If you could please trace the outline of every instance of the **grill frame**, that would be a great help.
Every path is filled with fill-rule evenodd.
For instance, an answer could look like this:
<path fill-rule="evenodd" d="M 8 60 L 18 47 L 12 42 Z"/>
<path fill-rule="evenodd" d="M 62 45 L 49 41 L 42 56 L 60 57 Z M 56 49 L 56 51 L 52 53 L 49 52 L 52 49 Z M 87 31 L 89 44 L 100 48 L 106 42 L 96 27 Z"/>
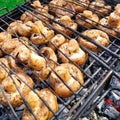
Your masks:
<path fill-rule="evenodd" d="M 103 87 L 105 84 L 110 78 L 112 74 L 112 73 L 117 77 L 119 77 L 116 71 L 115 71 L 105 63 L 104 62 L 103 60 L 99 60 L 96 55 L 97 54 L 92 53 L 94 52 L 89 51 L 85 48 L 82 47 L 82 49 L 83 49 L 88 52 L 90 56 L 92 56 L 95 62 L 98 61 L 96 62 L 100 62 L 100 63 L 104 68 L 105 66 L 104 70 L 108 72 L 106 75 L 105 79 L 104 80 L 100 79 L 102 80 L 101 84 L 100 84 L 96 87 L 98 87 L 98 90 L 94 92 L 96 93 L 93 94 L 93 97 L 92 95 L 87 99 L 88 101 L 87 100 L 86 105 L 90 99 L 92 102 L 91 98 L 92 99 L 97 95 L 94 95 L 99 93 L 101 88 L 103 88 Z M 10 17 L 11 18 L 13 17 L 11 16 L 14 12 L 17 13 L 14 11 L 18 11 L 18 8 L 22 8 L 20 7 L 23 6 L 24 8 L 24 5 L 22 5 L 21 6 L 19 6 L 13 10 L 9 12 L 1 17 L 0 16 L 0 20 L 1 22 L 1 18 L 4 22 L 5 18 L 9 19 L 9 14 L 11 14 Z M 79 111 L 74 115 L 73 119 L 75 119 L 75 117 L 77 117 L 80 112 L 81 111 L 85 111 L 85 108 L 81 110 L 79 108 Z M 79 34 L 77 31 L 76 34 L 80 35 L 82 34 Z M 91 39 L 88 39 L 88 41 L 91 41 Z M 85 105 L 83 104 L 82 106 L 84 107 Z M 28 3 L 25 3 L 26 6 Z M 56 112 L 55 115 L 56 116 L 57 116 Z M 99 68 L 102 69 L 102 67 Z M 93 78 L 91 77 L 90 77 L 91 79 Z M 99 82 L 99 81 L 100 80 L 96 81 Z M 76 95 L 78 93 L 77 91 Z M 85 106 L 87 107 L 89 107 L 89 106 Z M 86 38 L 85 35 L 84 37 Z M 60 25 L 62 25 L 61 23 Z M 0 28 L 2 28 L 1 26 Z M 73 32 L 75 32 L 74 30 Z M 93 41 L 92 43 L 94 43 Z M 103 52 L 105 52 L 104 50 Z M 12 19 L 11 20 L 12 22 Z M 106 48 L 105 49 L 106 51 Z M 114 62 L 113 63 L 114 65 Z M 88 68 L 89 70 L 89 67 Z M 94 79 L 94 76 L 93 77 Z M 62 110 L 61 111 L 62 113 Z M 53 118 L 54 120 L 54 117 Z"/>

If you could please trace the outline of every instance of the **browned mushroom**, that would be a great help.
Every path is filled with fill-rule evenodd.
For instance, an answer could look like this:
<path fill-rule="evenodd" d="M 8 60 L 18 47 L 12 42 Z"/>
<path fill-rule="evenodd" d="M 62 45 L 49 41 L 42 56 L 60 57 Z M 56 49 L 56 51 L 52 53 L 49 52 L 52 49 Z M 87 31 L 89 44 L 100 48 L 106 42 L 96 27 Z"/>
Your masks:
<path fill-rule="evenodd" d="M 72 61 L 77 64 L 79 65 L 83 65 L 86 61 L 88 57 L 88 54 L 83 51 L 79 46 L 79 45 L 75 39 L 71 39 L 71 40 L 61 45 L 59 48 L 60 51 L 58 51 L 58 54 L 61 59 L 63 63 L 69 62 L 69 59 Z M 68 60 L 67 57 L 69 58 Z M 63 53 L 65 54 L 62 54 Z"/>
<path fill-rule="evenodd" d="M 56 74 L 53 72 L 51 73 L 49 81 L 51 86 L 60 97 L 64 97 L 64 98 L 72 96 L 73 93 L 72 92 L 73 90 L 75 93 L 78 89 L 79 91 L 79 89 L 84 82 L 83 75 L 79 69 L 75 66 L 74 65 L 69 63 L 64 63 L 66 64 L 62 64 L 56 67 L 55 70 Z M 70 87 L 72 90 L 71 92 L 70 88 L 69 90 Z M 63 79 L 64 83 L 62 81 Z M 66 86 L 69 86 L 69 89 L 68 87 Z"/>
<path fill-rule="evenodd" d="M 94 29 L 89 29 L 91 30 L 87 30 L 83 32 L 83 35 L 87 36 L 98 43 L 99 44 L 103 46 L 108 46 L 109 44 L 109 36 L 104 32 L 100 30 Z M 78 40 L 80 45 L 81 45 L 89 49 L 89 50 L 96 51 L 100 50 L 100 48 L 92 43 L 90 42 L 89 42 L 81 37 L 79 37 Z"/>
<path fill-rule="evenodd" d="M 17 86 L 19 90 L 23 97 L 24 97 L 29 94 L 30 90 L 31 91 L 29 87 L 26 85 L 30 85 L 28 86 L 33 87 L 34 85 L 33 81 L 29 76 L 24 73 L 17 73 L 17 75 L 13 74 L 12 75 L 7 77 L 7 78 L 2 81 L 1 85 L 5 91 L 5 93 L 9 100 L 11 105 L 14 107 L 17 107 L 23 104 L 23 102 L 22 98 L 19 93 L 17 89 L 16 88 L 16 87 Z M 1 91 L 0 93 L 0 103 L 6 106 L 8 106 L 8 102 L 7 101 Z M 14 81 L 16 84 L 16 86 L 15 87 Z"/>
<path fill-rule="evenodd" d="M 38 93 L 37 94 L 32 91 L 30 92 L 29 93 L 26 97 L 26 99 L 33 112 L 37 118 L 39 120 L 49 120 L 53 115 L 52 113 L 48 108 L 43 102 L 37 95 L 38 94 L 45 102 L 46 100 L 46 102 L 53 111 L 56 112 L 58 111 L 58 105 L 56 96 L 47 88 L 45 88 L 41 90 L 34 90 Z M 26 109 L 28 108 L 25 108 L 23 112 L 22 120 L 34 120 L 34 118 L 31 113 Z"/>

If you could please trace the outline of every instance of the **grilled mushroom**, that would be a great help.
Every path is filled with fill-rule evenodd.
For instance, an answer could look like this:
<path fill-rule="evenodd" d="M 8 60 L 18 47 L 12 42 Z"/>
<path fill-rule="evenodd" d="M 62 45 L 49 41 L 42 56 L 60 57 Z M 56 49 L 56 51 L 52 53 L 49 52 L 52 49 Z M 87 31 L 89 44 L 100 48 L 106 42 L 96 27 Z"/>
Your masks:
<path fill-rule="evenodd" d="M 55 12 L 55 13 L 58 17 L 67 16 L 72 17 L 74 15 L 75 11 L 74 6 L 73 8 L 73 4 L 69 3 L 68 2 L 65 6 L 59 7 L 61 6 L 56 6 L 57 8 Z"/>
<path fill-rule="evenodd" d="M 90 1 L 91 0 L 77 0 L 73 2 L 73 0 L 68 0 L 71 1 L 72 1 L 72 3 L 74 7 L 76 12 L 80 13 L 87 9 L 89 5 Z"/>
<path fill-rule="evenodd" d="M 26 11 L 21 15 L 20 20 L 23 21 L 25 23 L 29 21 L 30 21 L 34 22 L 35 20 L 34 21 L 35 18 L 32 14 Z"/>
<path fill-rule="evenodd" d="M 110 13 L 111 11 L 111 6 L 110 5 L 106 5 L 104 0 L 96 0 L 92 2 L 91 2 L 89 6 L 90 10 L 91 10 L 97 14 L 99 15 L 97 16 L 104 16 Z"/>
<path fill-rule="evenodd" d="M 9 66 L 7 58 L 0 58 L 0 85 L 2 81 L 8 76 L 9 70 Z"/>
<path fill-rule="evenodd" d="M 84 10 L 83 13 L 79 13 L 76 17 L 76 21 L 78 22 L 79 26 L 90 28 L 94 27 L 95 25 L 96 27 L 97 22 L 98 24 L 99 18 L 97 15 L 98 14 L 93 13 L 93 12 L 88 10 Z"/>
<path fill-rule="evenodd" d="M 34 84 L 32 79 L 27 75 L 24 73 L 18 73 L 15 75 L 16 74 L 12 74 L 6 78 L 2 81 L 1 85 L 3 88 L 7 97 L 8 98 L 10 103 L 13 107 L 17 107 L 23 104 L 23 102 L 22 97 L 23 96 L 24 97 L 29 94 L 30 90 L 30 88 L 26 85 L 30 85 L 28 86 L 33 87 Z M 0 92 L 0 103 L 6 106 L 8 106 L 8 103 L 1 91 Z M 20 92 L 22 95 L 22 96 L 20 95 L 19 93 Z M 20 91 L 18 92 L 17 87 L 19 90 Z"/>
<path fill-rule="evenodd" d="M 6 41 L 4 40 L 8 40 L 12 39 L 11 33 L 10 35 L 8 32 L 0 32 L 0 47 L 2 44 L 2 42 Z"/>
<path fill-rule="evenodd" d="M 59 49 L 61 52 L 58 51 L 58 54 L 61 59 L 63 63 L 69 62 L 69 59 L 72 61 L 75 63 L 79 65 L 83 65 L 86 61 L 88 57 L 87 53 L 84 52 L 79 46 L 79 45 L 76 40 L 72 39 L 71 40 L 63 44 L 59 47 Z M 67 57 L 69 58 L 68 60 Z M 65 54 L 62 54 L 63 53 Z"/>
<path fill-rule="evenodd" d="M 18 28 L 20 24 L 21 26 L 22 22 L 23 21 L 17 20 L 11 23 L 10 24 L 8 28 L 7 27 L 7 32 L 13 35 L 13 34 L 18 33 Z"/>
<path fill-rule="evenodd" d="M 4 41 L 12 39 L 11 33 L 10 35 L 8 32 L 0 32 L 0 46 L 1 48 Z M 0 51 L 0 57 L 4 56 L 3 55 L 3 51 L 1 49 Z"/>
<path fill-rule="evenodd" d="M 74 30 L 77 30 L 77 24 L 73 22 L 71 18 L 68 16 L 63 16 L 60 18 L 56 19 L 56 21 L 57 21 L 68 27 L 69 27 Z M 53 26 L 60 31 L 68 35 L 71 35 L 73 32 L 71 30 L 67 29 L 66 28 L 61 26 L 57 23 L 53 23 Z"/>
<path fill-rule="evenodd" d="M 91 30 L 87 30 L 83 32 L 83 36 L 84 35 L 90 38 L 95 41 L 99 44 L 103 46 L 108 46 L 109 44 L 109 36 L 104 32 L 100 30 L 94 29 L 89 29 Z M 89 42 L 81 37 L 79 37 L 78 40 L 80 45 L 81 45 L 89 49 L 89 50 L 96 51 L 100 50 L 100 48 L 92 43 L 90 42 Z"/>
<path fill-rule="evenodd" d="M 51 40 L 49 44 L 49 48 L 50 46 L 55 52 L 57 46 L 58 49 L 59 46 L 66 42 L 67 42 L 67 40 L 63 35 L 59 34 L 58 34 L 54 36 Z"/>
<path fill-rule="evenodd" d="M 120 36 L 119 34 L 120 30 L 120 7 L 119 9 L 120 5 L 120 4 L 117 4 L 114 11 L 108 16 L 104 18 L 102 18 L 99 22 L 101 25 L 98 26 L 99 28 L 107 32 L 108 33 L 113 35 L 114 36 Z M 105 26 L 100 26 L 103 25 Z M 107 27 L 109 28 L 106 28 Z"/>
<path fill-rule="evenodd" d="M 117 36 L 117 32 L 114 31 L 116 30 L 112 30 L 114 29 L 110 27 L 108 21 L 109 16 L 106 17 L 101 19 L 99 22 L 98 28 L 101 30 L 102 30 L 107 33 L 114 36 Z"/>
<path fill-rule="evenodd" d="M 17 29 L 19 35 L 23 36 L 28 37 L 32 34 L 32 30 L 33 22 L 29 21 L 28 22 L 21 24 L 20 23 Z"/>
<path fill-rule="evenodd" d="M 42 80 L 46 80 L 51 72 L 53 68 L 54 69 L 56 67 L 57 59 L 57 57 L 53 50 L 49 47 L 44 47 L 40 50 L 41 54 L 43 54 L 47 60 L 47 62 L 46 66 L 45 66 L 40 70 L 35 71 L 37 75 L 36 74 L 37 78 L 36 78 L 37 80 L 39 76 Z"/>
<path fill-rule="evenodd" d="M 30 56 L 30 49 L 28 48 L 24 45 L 20 45 L 15 49 L 14 49 L 13 53 L 12 51 L 8 59 L 9 60 L 9 64 L 12 69 L 17 72 L 23 72 L 27 69 L 23 64 L 23 63 L 26 64 L 28 63 L 28 60 Z"/>
<path fill-rule="evenodd" d="M 2 46 L 1 46 L 4 51 L 8 54 L 9 54 L 17 47 L 21 44 L 18 39 L 19 38 L 15 38 L 11 39 L 8 39 L 3 42 Z"/>
<path fill-rule="evenodd" d="M 28 65 L 35 70 L 40 70 L 46 66 L 46 62 L 44 58 L 40 56 L 36 53 L 32 51 L 31 50 L 30 56 L 28 60 Z"/>
<path fill-rule="evenodd" d="M 44 104 L 42 100 L 44 100 L 54 112 L 57 112 L 58 110 L 58 105 L 56 96 L 47 88 L 45 88 L 41 90 L 34 90 L 38 93 L 37 94 L 32 91 L 30 92 L 29 93 L 26 97 L 26 99 L 33 112 L 37 118 L 39 120 L 49 120 L 53 115 L 51 111 L 50 111 L 46 105 L 47 104 Z M 22 120 L 34 120 L 34 118 L 31 113 L 26 109 L 28 108 L 25 108 L 23 112 Z M 38 94 L 42 99 L 41 99 L 36 95 Z"/>
<path fill-rule="evenodd" d="M 55 12 L 58 8 L 59 10 L 58 6 L 59 7 L 63 8 L 61 7 L 66 6 L 67 2 L 64 0 L 53 0 L 49 2 L 50 11 L 51 10 Z"/>
<path fill-rule="evenodd" d="M 54 31 L 49 29 L 50 28 L 45 27 L 40 30 L 36 29 L 36 33 L 33 33 L 31 37 L 30 38 L 30 39 L 34 44 L 39 45 L 48 43 L 54 36 Z M 39 35 L 38 33 L 39 30 Z M 34 30 L 35 32 L 35 29 Z"/>
<path fill-rule="evenodd" d="M 72 64 L 68 63 L 63 63 L 65 64 L 62 64 L 56 67 L 54 71 L 56 71 L 54 72 L 56 73 L 52 72 L 49 79 L 49 82 L 51 86 L 60 97 L 64 97 L 64 98 L 72 96 L 73 92 L 72 91 L 76 92 L 81 86 L 84 82 L 83 76 L 81 72 L 77 67 Z"/>

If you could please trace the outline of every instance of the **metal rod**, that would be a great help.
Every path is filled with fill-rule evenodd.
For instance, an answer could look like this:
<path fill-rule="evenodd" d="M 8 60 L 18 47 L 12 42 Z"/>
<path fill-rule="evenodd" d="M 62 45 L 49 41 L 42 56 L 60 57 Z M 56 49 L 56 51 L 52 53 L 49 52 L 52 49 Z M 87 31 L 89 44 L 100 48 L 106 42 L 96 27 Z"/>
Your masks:
<path fill-rule="evenodd" d="M 70 30 L 78 35 L 82 37 L 88 41 L 96 45 L 104 50 L 105 50 L 111 54 L 115 57 L 118 57 L 116 58 L 120 59 L 120 56 L 116 54 L 112 51 L 101 45 L 87 36 L 85 35 L 84 35 L 78 31 L 74 30 L 71 28 L 53 19 L 47 16 L 46 15 L 39 12 L 35 10 L 34 9 L 24 5 L 22 6 L 17 6 L 20 7 L 20 8 L 25 10 L 28 11 L 28 9 L 29 9 L 33 11 L 33 10 L 37 13 L 47 18 L 60 25 L 65 28 Z M 31 12 L 31 14 L 32 14 L 32 13 Z M 26 9 L 26 8 L 27 8 L 27 9 Z"/>
<path fill-rule="evenodd" d="M 6 72 L 7 72 L 15 86 L 19 94 L 24 102 L 24 103 L 27 107 L 27 108 L 29 111 L 33 116 L 35 120 L 38 120 L 34 113 L 30 107 L 28 103 L 25 99 L 23 95 L 21 93 L 15 81 L 10 74 L 10 72 L 9 74 L 6 68 L 8 67 L 3 63 L 1 63 L 0 66 L 3 67 Z"/>
<path fill-rule="evenodd" d="M 20 120 L 17 115 L 10 102 L 6 94 L 5 93 L 5 92 L 2 86 L 0 84 L 0 89 L 2 93 L 8 104 L 13 114 L 16 119 L 16 120 Z M 0 64 L 0 66 L 1 66 L 1 65 Z"/>
<path fill-rule="evenodd" d="M 113 73 L 113 71 L 110 71 L 101 82 L 99 85 L 99 87 L 98 87 L 91 93 L 90 97 L 86 100 L 85 104 L 81 105 L 81 107 L 80 108 L 72 118 L 72 120 L 77 120 L 75 119 L 79 116 L 80 117 L 84 112 L 84 111 L 88 105 L 89 106 L 91 104 L 92 100 L 93 97 L 96 96 L 96 91 L 100 91 L 98 90 L 102 88 L 100 87 L 104 87 L 103 86 L 106 82 L 107 81 L 110 79 Z"/>

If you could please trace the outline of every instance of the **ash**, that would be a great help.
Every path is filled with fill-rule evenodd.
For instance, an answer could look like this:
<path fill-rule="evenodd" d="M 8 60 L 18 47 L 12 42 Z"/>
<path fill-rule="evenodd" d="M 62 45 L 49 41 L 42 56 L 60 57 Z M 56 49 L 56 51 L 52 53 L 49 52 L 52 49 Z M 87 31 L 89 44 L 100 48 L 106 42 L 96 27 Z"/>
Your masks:
<path fill-rule="evenodd" d="M 110 85 L 112 89 L 108 94 L 105 99 L 101 101 L 97 107 L 99 111 L 99 113 L 104 115 L 105 116 L 107 117 L 103 117 L 107 120 L 107 119 L 110 120 L 114 120 L 112 119 L 116 120 L 120 120 L 120 79 L 119 79 L 114 76 L 113 76 L 110 82 Z M 118 62 L 117 63 L 115 68 L 115 72 L 116 70 L 120 75 L 120 61 Z"/>
<path fill-rule="evenodd" d="M 8 120 L 8 115 L 6 109 L 5 110 L 3 105 L 0 105 L 0 120 Z"/>
<path fill-rule="evenodd" d="M 113 76 L 111 80 L 110 84 L 112 88 L 112 89 L 105 98 L 101 101 L 97 107 L 98 109 L 98 113 L 100 117 L 100 118 L 104 116 L 106 117 L 103 117 L 107 120 L 117 120 L 118 117 L 118 120 L 120 120 L 120 80 L 119 80 L 115 77 Z"/>
<path fill-rule="evenodd" d="M 120 120 L 120 79 L 119 79 L 114 76 L 111 79 L 109 84 L 107 84 L 107 87 L 111 87 L 111 90 L 107 95 L 97 106 L 87 117 L 80 118 L 77 120 Z M 115 66 L 114 69 L 114 70 L 120 74 L 120 61 L 118 61 Z M 102 90 L 104 91 L 107 89 Z"/>

